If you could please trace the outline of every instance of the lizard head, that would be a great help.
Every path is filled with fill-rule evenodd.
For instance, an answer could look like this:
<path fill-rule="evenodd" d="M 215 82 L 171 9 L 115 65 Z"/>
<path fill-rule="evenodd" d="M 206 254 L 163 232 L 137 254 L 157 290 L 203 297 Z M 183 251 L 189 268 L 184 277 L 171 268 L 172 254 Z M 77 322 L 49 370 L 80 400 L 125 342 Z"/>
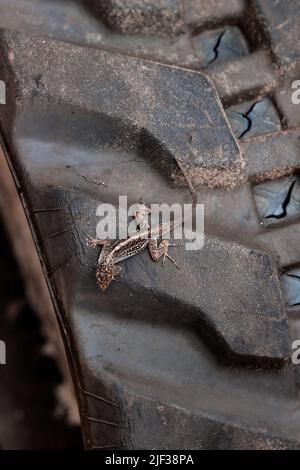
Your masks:
<path fill-rule="evenodd" d="M 133 214 L 133 216 L 137 223 L 139 223 L 144 219 L 146 219 L 147 221 L 148 216 L 151 212 L 151 209 L 146 206 L 146 205 L 142 203 L 138 203 L 136 204 L 135 205 L 135 209 L 136 209 Z"/>
<path fill-rule="evenodd" d="M 96 273 L 96 277 L 99 288 L 103 291 L 105 291 L 113 280 L 114 280 L 116 275 L 120 274 L 121 270 L 121 267 L 115 265 L 111 263 L 112 264 L 103 264 L 99 266 L 98 267 Z"/>

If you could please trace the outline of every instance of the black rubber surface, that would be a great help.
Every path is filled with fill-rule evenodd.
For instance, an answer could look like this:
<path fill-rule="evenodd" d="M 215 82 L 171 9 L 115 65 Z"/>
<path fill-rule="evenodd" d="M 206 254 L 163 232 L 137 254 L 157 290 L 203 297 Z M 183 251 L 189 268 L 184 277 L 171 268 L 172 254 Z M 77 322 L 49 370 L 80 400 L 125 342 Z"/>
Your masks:
<path fill-rule="evenodd" d="M 299 70 L 299 6 L 294 1 L 206 1 L 91 1 L 13 1 L 0 1 L 1 57 L 0 78 L 7 84 L 7 104 L 0 107 L 0 116 L 3 140 L 40 255 L 66 345 L 78 395 L 85 445 L 89 448 L 156 448 L 177 449 L 300 448 L 299 370 L 291 364 L 291 345 L 300 333 L 297 270 L 300 264 L 298 171 L 300 166 L 299 121 L 288 95 Z M 190 194 L 176 166 L 175 157 L 183 161 L 197 190 L 199 202 L 205 205 L 205 246 L 198 253 L 176 248 L 176 259 L 183 271 L 151 262 L 147 252 L 123 262 L 121 278 L 102 294 L 94 281 L 97 253 L 86 247 L 84 232 L 95 233 L 97 205 L 103 201 L 117 205 L 119 195 L 127 195 L 130 203 L 190 203 Z"/>

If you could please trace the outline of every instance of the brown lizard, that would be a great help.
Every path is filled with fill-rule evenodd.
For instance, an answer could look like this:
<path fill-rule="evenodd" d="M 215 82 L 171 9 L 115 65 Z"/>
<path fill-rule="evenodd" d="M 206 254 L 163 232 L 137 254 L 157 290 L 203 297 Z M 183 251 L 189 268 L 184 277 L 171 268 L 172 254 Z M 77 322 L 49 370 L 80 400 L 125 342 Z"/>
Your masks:
<path fill-rule="evenodd" d="M 141 203 L 139 211 L 135 212 L 135 219 L 139 222 L 140 230 L 131 235 L 126 239 L 114 241 L 108 240 L 101 240 L 88 236 L 87 242 L 91 247 L 103 246 L 97 264 L 96 275 L 97 283 L 102 291 L 106 290 L 113 279 L 121 273 L 121 267 L 115 265 L 118 263 L 143 251 L 148 246 L 149 251 L 151 256 L 154 261 L 159 261 L 161 257 L 170 259 L 176 266 L 179 269 L 174 259 L 169 256 L 168 251 L 170 245 L 169 240 L 162 240 L 158 242 L 157 238 L 167 234 L 176 226 L 182 223 L 182 218 L 177 219 L 172 221 L 158 224 L 154 227 L 150 227 L 144 218 L 144 215 L 149 213 L 149 209 Z"/>
<path fill-rule="evenodd" d="M 115 265 L 118 263 L 141 252 L 148 246 L 149 251 L 151 256 L 154 261 L 159 261 L 162 256 L 164 261 L 167 256 L 176 266 L 179 269 L 174 259 L 169 256 L 168 251 L 170 244 L 168 240 L 162 240 L 158 243 L 158 238 L 172 231 L 178 225 L 184 223 L 181 217 L 170 222 L 160 223 L 151 228 L 145 218 L 151 212 L 145 205 L 141 204 L 138 211 L 134 215 L 135 218 L 139 225 L 139 230 L 125 239 L 113 241 L 109 240 L 102 240 L 88 236 L 87 240 L 88 244 L 94 248 L 97 246 L 103 246 L 98 260 L 96 272 L 96 277 L 99 288 L 104 292 L 115 277 L 121 273 L 121 267 Z M 196 193 L 190 180 L 185 170 L 180 163 L 175 159 L 187 182 L 192 195 L 193 203 L 192 207 L 195 208 L 197 201 Z"/>

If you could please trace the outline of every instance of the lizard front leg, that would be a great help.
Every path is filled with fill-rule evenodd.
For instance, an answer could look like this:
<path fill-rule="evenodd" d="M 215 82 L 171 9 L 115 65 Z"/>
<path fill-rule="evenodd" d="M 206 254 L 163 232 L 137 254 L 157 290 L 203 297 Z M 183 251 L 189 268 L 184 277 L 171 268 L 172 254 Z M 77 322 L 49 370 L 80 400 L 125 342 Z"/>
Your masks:
<path fill-rule="evenodd" d="M 90 235 L 86 234 L 86 239 L 87 245 L 93 248 L 95 248 L 98 246 L 102 246 L 107 247 L 111 245 L 112 241 L 110 240 L 103 240 L 91 237 Z"/>
<path fill-rule="evenodd" d="M 168 250 L 169 246 L 177 246 L 175 245 L 171 245 L 168 240 L 161 240 L 159 244 L 156 239 L 151 239 L 149 242 L 148 247 L 151 258 L 155 261 L 158 262 L 163 255 L 163 264 L 164 262 L 166 257 L 172 261 L 178 269 L 180 269 L 176 262 L 175 261 L 170 255 L 169 257 Z"/>

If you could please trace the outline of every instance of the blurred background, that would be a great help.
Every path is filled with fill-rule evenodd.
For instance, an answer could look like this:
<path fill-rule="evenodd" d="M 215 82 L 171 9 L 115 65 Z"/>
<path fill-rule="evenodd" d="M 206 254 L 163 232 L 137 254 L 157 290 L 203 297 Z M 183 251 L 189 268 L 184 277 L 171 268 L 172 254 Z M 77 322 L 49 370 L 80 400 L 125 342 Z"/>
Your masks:
<path fill-rule="evenodd" d="M 63 379 L 52 354 L 52 346 L 42 332 L 40 320 L 27 301 L 23 283 L 5 228 L 3 221 L 0 216 L 0 339 L 6 342 L 6 365 L 0 365 L 0 449 L 82 449 L 82 443 L 80 427 L 72 418 L 60 395 Z"/>

